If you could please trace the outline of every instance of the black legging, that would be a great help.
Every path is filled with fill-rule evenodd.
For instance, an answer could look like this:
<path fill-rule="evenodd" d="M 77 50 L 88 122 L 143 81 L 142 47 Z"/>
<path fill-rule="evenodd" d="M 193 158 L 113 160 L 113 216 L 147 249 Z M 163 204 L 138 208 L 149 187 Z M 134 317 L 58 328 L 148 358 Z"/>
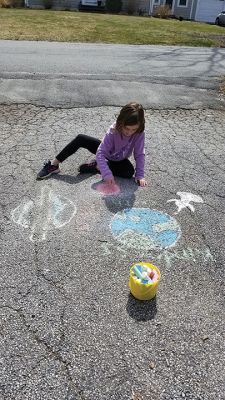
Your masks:
<path fill-rule="evenodd" d="M 88 150 L 93 154 L 96 154 L 98 148 L 101 142 L 100 140 L 83 134 L 79 134 L 76 138 L 71 141 L 56 157 L 61 163 L 67 158 L 73 154 L 80 148 L 84 148 Z M 128 159 L 125 159 L 120 161 L 114 161 L 108 160 L 108 165 L 114 176 L 126 178 L 132 178 L 134 172 L 134 168 L 132 164 Z"/>

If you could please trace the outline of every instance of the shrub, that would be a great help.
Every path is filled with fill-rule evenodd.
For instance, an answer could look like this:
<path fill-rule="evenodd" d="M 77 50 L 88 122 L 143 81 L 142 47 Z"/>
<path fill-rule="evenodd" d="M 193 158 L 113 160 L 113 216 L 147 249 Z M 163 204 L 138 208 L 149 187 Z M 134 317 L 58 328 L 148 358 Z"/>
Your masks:
<path fill-rule="evenodd" d="M 146 9 L 138 8 L 138 15 L 141 16 L 147 15 L 147 13 Z"/>
<path fill-rule="evenodd" d="M 169 6 L 165 5 L 160 5 L 162 6 L 158 6 L 155 10 L 154 9 L 153 16 L 156 17 L 164 19 L 168 18 L 170 16 L 171 10 Z"/>
<path fill-rule="evenodd" d="M 111 12 L 112 13 L 119 13 L 121 11 L 122 7 L 122 0 L 106 0 L 106 7 L 107 11 Z"/>
<path fill-rule="evenodd" d="M 22 2 L 18 0 L 0 0 L 0 8 L 13 8 L 22 6 Z"/>
<path fill-rule="evenodd" d="M 51 9 L 53 6 L 53 0 L 43 0 L 43 5 L 45 9 Z"/>
<path fill-rule="evenodd" d="M 71 9 L 71 4 L 69 3 L 72 3 L 68 0 L 65 0 L 63 3 L 63 10 L 66 11 L 70 11 Z"/>
<path fill-rule="evenodd" d="M 128 14 L 128 15 L 132 15 L 136 12 L 137 8 L 136 0 L 128 0 L 127 10 Z"/>

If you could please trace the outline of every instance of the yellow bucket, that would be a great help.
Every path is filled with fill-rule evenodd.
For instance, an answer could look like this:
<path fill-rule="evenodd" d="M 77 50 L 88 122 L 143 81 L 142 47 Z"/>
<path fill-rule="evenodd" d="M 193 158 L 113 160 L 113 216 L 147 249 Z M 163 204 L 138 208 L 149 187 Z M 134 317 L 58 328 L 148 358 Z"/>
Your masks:
<path fill-rule="evenodd" d="M 145 262 L 139 262 L 131 267 L 130 270 L 129 287 L 131 292 L 133 296 L 139 300 L 149 300 L 155 297 L 157 290 L 158 285 L 160 281 L 161 276 L 160 271 L 157 267 L 152 264 Z M 146 283 L 139 282 L 135 277 L 132 272 L 134 268 L 136 265 L 140 265 L 145 266 L 151 269 L 156 271 L 158 275 L 158 279 L 154 282 L 145 284 Z"/>

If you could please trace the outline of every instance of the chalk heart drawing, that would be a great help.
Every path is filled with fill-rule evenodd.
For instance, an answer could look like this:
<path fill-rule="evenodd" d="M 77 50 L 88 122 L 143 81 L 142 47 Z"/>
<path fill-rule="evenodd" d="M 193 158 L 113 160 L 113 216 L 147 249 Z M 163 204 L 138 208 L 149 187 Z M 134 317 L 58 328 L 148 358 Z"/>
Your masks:
<path fill-rule="evenodd" d="M 181 229 L 175 218 L 174 218 L 169 215 L 156 210 L 145 208 L 128 208 L 118 213 L 112 218 L 111 225 L 112 234 L 115 238 L 124 245 L 131 248 L 136 248 L 144 250 L 158 250 L 167 248 L 175 245 L 175 244 L 181 235 Z"/>
<path fill-rule="evenodd" d="M 41 188 L 41 193 L 34 201 L 30 200 L 27 202 L 21 204 L 12 211 L 11 216 L 13 221 L 24 228 L 29 228 L 31 232 L 30 240 L 34 242 L 40 242 L 46 239 L 46 237 L 48 230 L 56 228 L 61 228 L 70 222 L 76 213 L 77 209 L 73 202 L 64 196 L 58 195 L 46 186 Z"/>
<path fill-rule="evenodd" d="M 166 202 L 175 202 L 176 205 L 178 209 L 177 208 L 177 212 L 175 212 L 175 214 L 179 213 L 182 209 L 188 208 L 189 209 L 193 212 L 195 211 L 195 207 L 190 203 L 192 202 L 199 203 L 203 203 L 203 199 L 199 196 L 188 192 L 177 192 L 177 195 L 181 198 L 179 199 L 171 199 Z"/>

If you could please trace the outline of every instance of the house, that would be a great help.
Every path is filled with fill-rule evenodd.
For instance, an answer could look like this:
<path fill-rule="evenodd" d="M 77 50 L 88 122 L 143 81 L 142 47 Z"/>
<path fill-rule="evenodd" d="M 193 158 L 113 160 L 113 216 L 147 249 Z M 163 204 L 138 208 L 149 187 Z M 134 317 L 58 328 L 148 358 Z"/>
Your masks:
<path fill-rule="evenodd" d="M 181 17 L 187 19 L 198 21 L 207 22 L 215 22 L 216 17 L 219 12 L 225 10 L 225 0 L 138 0 L 138 8 L 144 11 L 151 16 L 159 5 L 166 5 L 170 7 L 171 11 L 171 15 L 175 15 L 177 17 Z M 123 0 L 125 9 L 129 1 L 130 0 Z"/>
<path fill-rule="evenodd" d="M 171 11 L 171 15 L 174 15 L 179 18 L 188 19 L 197 21 L 208 22 L 215 22 L 216 17 L 219 12 L 225 10 L 225 0 L 132 0 L 136 5 L 136 11 L 140 10 L 144 13 L 148 15 L 152 15 L 155 11 L 158 6 L 162 5 L 166 5 L 170 7 Z M 33 8 L 39 8 L 44 7 L 45 2 L 51 2 L 53 8 L 60 9 L 78 9 L 80 3 L 86 4 L 91 6 L 91 2 L 100 5 L 100 2 L 96 0 L 85 0 L 81 2 L 80 0 L 25 0 L 28 7 Z M 123 11 L 126 12 L 128 8 L 128 4 L 130 0 L 123 0 Z M 105 1 L 103 0 L 101 4 L 104 5 Z"/>

